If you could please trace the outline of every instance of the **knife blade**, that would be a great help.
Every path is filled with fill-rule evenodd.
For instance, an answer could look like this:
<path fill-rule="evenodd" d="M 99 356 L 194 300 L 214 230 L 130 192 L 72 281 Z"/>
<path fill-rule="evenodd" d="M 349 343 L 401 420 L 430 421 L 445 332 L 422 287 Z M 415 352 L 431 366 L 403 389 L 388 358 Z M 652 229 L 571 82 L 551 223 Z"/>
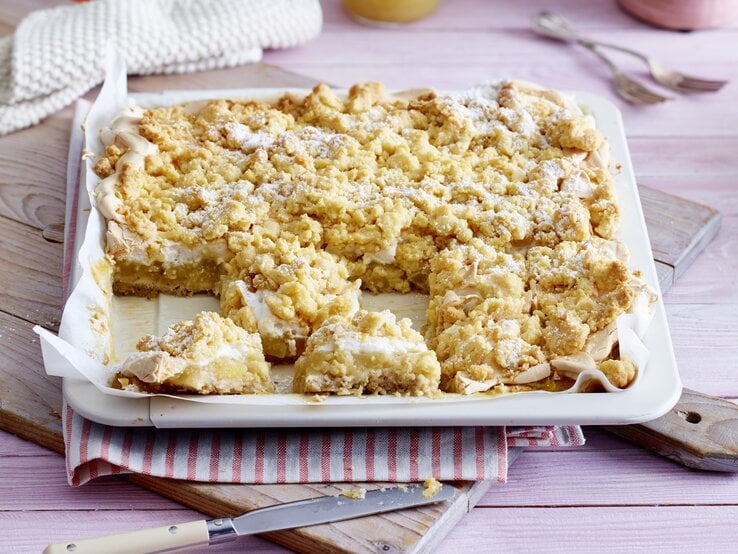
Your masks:
<path fill-rule="evenodd" d="M 455 497 L 456 488 L 443 483 L 435 495 L 428 496 L 422 484 L 383 488 L 366 492 L 364 498 L 354 499 L 344 495 L 326 496 L 270 506 L 249 511 L 238 517 L 196 521 L 134 532 L 60 543 L 50 545 L 44 550 L 44 554 L 83 554 L 103 552 L 110 554 L 132 554 L 179 551 L 184 549 L 232 541 L 241 536 L 341 521 L 354 518 L 445 501 Z"/>

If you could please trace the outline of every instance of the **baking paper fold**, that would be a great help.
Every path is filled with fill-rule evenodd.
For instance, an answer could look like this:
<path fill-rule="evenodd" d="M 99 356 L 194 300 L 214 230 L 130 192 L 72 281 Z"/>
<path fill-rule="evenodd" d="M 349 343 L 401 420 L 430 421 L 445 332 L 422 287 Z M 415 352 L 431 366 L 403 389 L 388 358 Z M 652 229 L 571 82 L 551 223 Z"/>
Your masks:
<path fill-rule="evenodd" d="M 106 221 L 95 205 L 94 191 L 99 179 L 92 169 L 93 163 L 104 150 L 98 136 L 100 129 L 106 126 L 123 110 L 134 103 L 128 95 L 125 62 L 115 51 L 109 51 L 105 82 L 83 125 L 84 133 L 84 151 L 79 210 L 90 209 L 82 243 L 75 260 L 76 282 L 64 308 L 58 336 L 38 326 L 33 329 L 39 335 L 45 368 L 48 375 L 91 382 L 99 391 L 107 395 L 136 399 L 155 396 L 163 396 L 203 403 L 257 405 L 303 405 L 314 402 L 311 396 L 296 394 L 231 395 L 176 395 L 148 393 L 117 389 L 109 386 L 117 367 L 107 362 L 113 360 L 112 317 L 112 274 L 105 253 Z M 649 352 L 642 339 L 649 328 L 653 313 L 653 304 L 648 309 L 621 315 L 616 320 L 620 355 L 632 361 L 638 370 L 635 381 L 629 387 L 636 386 L 647 365 Z M 436 399 L 387 396 L 339 397 L 330 395 L 321 402 L 330 405 L 377 405 L 431 402 L 435 403 L 489 401 L 498 395 L 483 392 L 469 395 L 448 394 Z M 140 95 L 146 105 L 171 104 L 195 99 L 245 96 L 245 91 L 172 91 L 155 94 Z M 563 394 L 588 390 L 593 381 L 611 394 L 624 390 L 613 386 L 600 370 L 587 370 L 580 373 L 572 387 L 561 393 L 534 391 L 513 394 Z M 82 128 L 72 131 L 82 133 Z"/>

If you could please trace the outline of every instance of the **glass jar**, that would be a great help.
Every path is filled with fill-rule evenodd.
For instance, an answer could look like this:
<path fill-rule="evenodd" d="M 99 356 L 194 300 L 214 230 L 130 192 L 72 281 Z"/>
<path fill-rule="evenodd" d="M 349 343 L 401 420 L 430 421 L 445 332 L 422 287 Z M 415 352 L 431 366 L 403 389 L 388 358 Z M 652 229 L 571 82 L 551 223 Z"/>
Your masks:
<path fill-rule="evenodd" d="M 438 6 L 441 0 L 343 0 L 343 5 L 346 10 L 353 18 L 362 23 L 371 25 L 388 26 L 398 25 L 411 22 L 430 15 Z"/>

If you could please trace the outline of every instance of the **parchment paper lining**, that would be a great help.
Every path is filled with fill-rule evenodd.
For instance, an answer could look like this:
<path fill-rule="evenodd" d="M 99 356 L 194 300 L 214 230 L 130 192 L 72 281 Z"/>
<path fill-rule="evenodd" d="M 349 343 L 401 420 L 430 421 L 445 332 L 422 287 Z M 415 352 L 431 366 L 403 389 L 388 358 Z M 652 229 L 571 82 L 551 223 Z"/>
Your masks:
<path fill-rule="evenodd" d="M 105 83 L 86 120 L 84 142 L 86 155 L 83 161 L 82 184 L 88 193 L 92 207 L 76 262 L 79 278 L 65 305 L 58 336 L 38 326 L 33 329 L 39 336 L 46 370 L 49 375 L 88 381 L 104 394 L 128 398 L 165 396 L 202 403 L 256 405 L 302 405 L 313 402 L 312 397 L 295 394 L 247 395 L 215 395 L 211 396 L 154 394 L 115 389 L 107 385 L 115 371 L 114 364 L 105 364 L 114 360 L 113 337 L 111 272 L 105 256 L 105 219 L 94 205 L 94 189 L 100 179 L 92 170 L 94 161 L 103 149 L 98 137 L 100 129 L 109 124 L 116 115 L 134 102 L 128 96 L 125 64 L 120 57 L 109 53 Z M 639 371 L 630 387 L 635 387 L 647 366 L 649 351 L 641 340 L 650 325 L 653 314 L 653 309 L 620 315 L 617 322 L 620 357 L 630 359 Z M 449 394 L 437 399 L 387 396 L 341 397 L 328 397 L 322 403 L 334 405 L 374 405 L 431 402 L 435 403 L 489 401 L 500 395 L 478 393 L 470 395 Z M 217 91 L 194 91 L 166 92 L 159 94 L 140 95 L 140 104 L 148 107 L 225 96 Z M 588 370 L 580 373 L 572 388 L 562 393 L 534 391 L 513 394 L 563 394 L 583 391 L 595 380 L 609 393 L 621 392 L 598 370 Z M 239 95 L 229 91 L 230 98 Z"/>

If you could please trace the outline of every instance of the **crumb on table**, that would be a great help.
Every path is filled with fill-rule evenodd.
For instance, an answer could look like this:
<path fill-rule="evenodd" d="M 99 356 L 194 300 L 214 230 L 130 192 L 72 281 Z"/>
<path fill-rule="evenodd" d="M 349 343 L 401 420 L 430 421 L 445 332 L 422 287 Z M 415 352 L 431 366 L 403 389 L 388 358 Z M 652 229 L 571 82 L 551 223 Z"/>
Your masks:
<path fill-rule="evenodd" d="M 424 481 L 424 485 L 423 498 L 427 500 L 432 498 L 436 496 L 443 488 L 443 484 L 437 480 L 433 477 L 429 477 Z"/>
<path fill-rule="evenodd" d="M 341 496 L 354 500 L 362 500 L 366 497 L 367 489 L 360 487 L 353 487 L 355 488 L 348 489 L 341 492 Z"/>

